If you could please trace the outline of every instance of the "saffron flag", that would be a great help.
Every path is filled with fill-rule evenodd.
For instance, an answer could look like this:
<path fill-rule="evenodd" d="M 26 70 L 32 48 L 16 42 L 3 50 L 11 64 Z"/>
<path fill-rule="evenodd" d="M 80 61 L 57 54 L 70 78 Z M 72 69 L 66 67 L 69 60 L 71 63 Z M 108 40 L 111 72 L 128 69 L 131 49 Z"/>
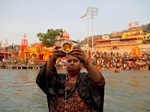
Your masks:
<path fill-rule="evenodd" d="M 86 12 L 83 16 L 79 17 L 82 19 L 88 16 L 88 12 Z"/>

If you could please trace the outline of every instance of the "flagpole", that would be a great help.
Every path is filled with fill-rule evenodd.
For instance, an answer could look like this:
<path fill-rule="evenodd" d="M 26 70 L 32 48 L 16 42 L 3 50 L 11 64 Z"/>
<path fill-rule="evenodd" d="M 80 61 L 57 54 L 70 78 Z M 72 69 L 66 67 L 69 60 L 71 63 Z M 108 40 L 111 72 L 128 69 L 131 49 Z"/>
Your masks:
<path fill-rule="evenodd" d="M 93 22 L 93 18 L 91 18 L 91 26 L 92 38 L 92 54 L 93 52 L 93 44 L 94 32 L 93 33 L 94 29 L 93 25 L 94 23 Z"/>
<path fill-rule="evenodd" d="M 87 18 L 87 44 L 89 49 L 89 37 L 88 39 L 89 35 L 89 26 L 90 20 L 91 19 Z"/>
<path fill-rule="evenodd" d="M 93 52 L 94 44 L 93 46 L 94 42 L 93 43 L 94 39 L 94 17 L 97 16 L 98 12 L 98 8 L 94 7 L 88 7 L 87 12 L 90 17 L 91 21 L 91 38 L 92 38 L 91 42 L 92 40 L 91 45 L 92 43 L 91 47 L 92 45 L 91 50 L 91 54 Z"/>
<path fill-rule="evenodd" d="M 93 37 L 94 39 L 94 29 L 93 31 L 94 27 L 93 28 L 94 24 L 94 17 L 97 16 L 98 10 L 98 8 L 94 7 L 88 7 L 86 13 L 84 13 L 84 15 L 79 18 L 84 18 L 88 16 L 89 17 L 87 23 L 87 37 L 88 37 L 90 33 L 92 39 L 91 42 L 92 46 L 91 44 L 91 54 L 93 52 L 94 44 L 93 46 L 94 42 L 92 41 L 94 41 Z M 91 34 L 89 30 L 90 28 L 89 29 L 90 24 L 89 26 L 90 23 L 90 19 L 91 21 Z M 87 39 L 88 42 L 88 46 L 90 41 L 89 39 L 89 37 L 88 40 Z"/>
<path fill-rule="evenodd" d="M 88 39 L 89 35 L 89 19 L 90 21 L 88 14 L 87 9 L 83 16 L 80 17 L 81 19 L 86 18 L 86 23 L 85 27 L 86 31 L 87 41 L 86 46 L 88 49 L 89 51 L 89 37 Z"/>

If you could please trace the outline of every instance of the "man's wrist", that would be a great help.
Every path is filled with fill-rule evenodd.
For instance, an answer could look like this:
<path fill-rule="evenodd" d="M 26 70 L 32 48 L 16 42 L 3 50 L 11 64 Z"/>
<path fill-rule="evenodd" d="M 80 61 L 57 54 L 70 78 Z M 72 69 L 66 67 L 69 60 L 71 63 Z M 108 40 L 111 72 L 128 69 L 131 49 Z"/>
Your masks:
<path fill-rule="evenodd" d="M 50 67 L 50 66 L 54 66 L 56 61 L 55 62 L 55 57 L 52 56 L 54 55 L 52 55 L 47 62 L 47 69 L 51 68 Z"/>
<path fill-rule="evenodd" d="M 86 69 L 87 68 L 88 70 L 89 62 L 87 61 L 88 60 L 84 61 L 84 65 Z"/>
<path fill-rule="evenodd" d="M 56 62 L 57 57 L 53 55 L 51 56 L 49 61 L 50 61 L 54 63 Z"/>

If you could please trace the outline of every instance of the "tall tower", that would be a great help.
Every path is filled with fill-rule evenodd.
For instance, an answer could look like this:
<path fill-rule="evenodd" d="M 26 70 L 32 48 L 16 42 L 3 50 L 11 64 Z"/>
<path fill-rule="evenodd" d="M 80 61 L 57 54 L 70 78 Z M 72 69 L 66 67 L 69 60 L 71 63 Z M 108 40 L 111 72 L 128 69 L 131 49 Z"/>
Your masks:
<path fill-rule="evenodd" d="M 70 37 L 68 33 L 67 33 L 65 29 L 63 32 L 63 38 L 65 39 L 69 39 Z"/>
<path fill-rule="evenodd" d="M 21 43 L 21 50 L 25 50 L 23 49 L 27 48 L 28 44 L 28 41 L 26 37 L 26 34 L 24 34 L 24 38 Z"/>
<path fill-rule="evenodd" d="M 20 50 L 20 56 L 24 57 L 25 55 L 24 50 L 25 52 L 25 50 L 28 46 L 28 41 L 26 37 L 26 34 L 24 32 L 24 38 L 21 43 Z"/>

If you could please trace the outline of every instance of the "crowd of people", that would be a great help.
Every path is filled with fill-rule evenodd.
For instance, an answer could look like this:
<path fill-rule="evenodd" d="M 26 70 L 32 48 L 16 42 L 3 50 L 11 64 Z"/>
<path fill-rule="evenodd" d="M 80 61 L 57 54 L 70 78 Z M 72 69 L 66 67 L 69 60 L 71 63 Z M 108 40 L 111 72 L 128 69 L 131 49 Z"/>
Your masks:
<path fill-rule="evenodd" d="M 0 60 L 0 68 L 5 69 L 11 68 L 9 67 L 12 66 L 17 66 L 15 65 L 20 66 L 39 66 L 44 65 L 40 62 L 36 61 L 27 59 L 25 60 L 21 59 L 23 60 L 20 60 L 16 58 L 6 57 L 8 58 L 4 58 Z"/>
<path fill-rule="evenodd" d="M 93 64 L 96 65 L 97 69 L 104 69 L 104 70 L 108 69 L 117 72 L 115 71 L 130 70 L 149 70 L 150 68 L 149 69 L 150 63 L 150 58 L 149 54 L 145 53 L 141 55 L 133 55 L 135 56 L 126 53 L 122 54 L 118 52 L 115 53 L 111 52 L 110 53 L 106 52 L 98 52 L 93 56 L 94 57 L 90 59 L 93 60 Z"/>

